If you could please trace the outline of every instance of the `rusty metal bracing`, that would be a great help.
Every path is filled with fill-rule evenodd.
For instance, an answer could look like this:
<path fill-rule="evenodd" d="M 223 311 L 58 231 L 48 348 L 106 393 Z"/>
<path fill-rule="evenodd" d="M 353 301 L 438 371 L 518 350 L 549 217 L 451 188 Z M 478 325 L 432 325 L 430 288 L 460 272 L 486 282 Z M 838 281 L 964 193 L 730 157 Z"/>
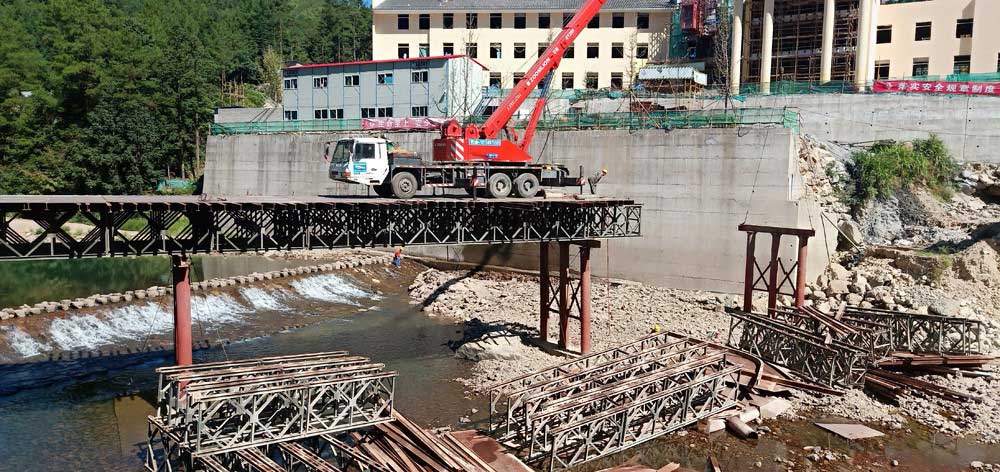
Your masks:
<path fill-rule="evenodd" d="M 405 200 L 323 197 L 274 197 L 0 196 L 0 260 L 105 257 L 186 253 L 206 253 L 386 246 L 485 244 L 561 241 L 633 237 L 641 236 L 641 207 L 630 200 L 606 198 L 579 200 L 568 198 L 546 199 L 471 199 L 437 198 Z M 31 220 L 41 228 L 37 235 L 23 236 L 9 227 L 15 219 Z M 93 228 L 81 237 L 61 229 L 71 218 L 81 218 Z"/>
<path fill-rule="evenodd" d="M 960 354 L 977 354 L 982 352 L 981 334 L 982 330 L 980 321 L 963 318 L 924 314 L 907 313 L 883 310 L 848 307 L 844 314 L 845 319 L 850 319 L 869 322 L 884 326 L 889 330 L 893 350 L 915 353 Z"/>
<path fill-rule="evenodd" d="M 742 368 L 728 361 L 725 353 L 703 341 L 670 333 L 658 333 L 618 347 L 589 355 L 490 387 L 490 427 L 492 433 L 529 462 L 545 463 L 553 470 L 567 468 L 629 448 L 639 443 L 685 426 L 735 404 L 737 390 L 726 385 L 737 385 Z"/>

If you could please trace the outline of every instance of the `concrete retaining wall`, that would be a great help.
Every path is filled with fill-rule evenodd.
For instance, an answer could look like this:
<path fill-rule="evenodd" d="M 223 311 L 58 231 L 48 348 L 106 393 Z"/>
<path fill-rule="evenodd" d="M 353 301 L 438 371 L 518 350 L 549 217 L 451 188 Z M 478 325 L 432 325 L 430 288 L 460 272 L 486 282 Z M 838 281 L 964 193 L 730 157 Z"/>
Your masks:
<path fill-rule="evenodd" d="M 796 168 L 797 140 L 793 132 L 783 128 L 736 129 L 617 131 L 580 131 L 540 132 L 530 150 L 544 162 L 562 163 L 574 170 L 582 164 L 590 173 L 605 167 L 611 172 L 600 186 L 599 193 L 634 199 L 643 204 L 643 238 L 613 241 L 595 253 L 594 273 L 671 287 L 730 292 L 741 291 L 746 237 L 736 229 L 742 221 L 761 225 L 821 227 L 817 208 L 800 199 L 800 179 Z M 329 182 L 322 157 L 323 143 L 340 138 L 338 134 L 211 136 L 206 174 L 206 192 L 216 194 L 306 195 L 358 193 L 364 188 Z M 537 268 L 537 248 L 526 244 L 512 247 L 414 248 L 407 252 L 464 261 L 493 263 L 531 269 Z M 429 155 L 435 133 L 389 134 L 398 145 Z M 825 251 L 814 250 L 810 268 L 816 276 L 825 265 Z M 793 255 L 791 243 L 783 254 Z"/>

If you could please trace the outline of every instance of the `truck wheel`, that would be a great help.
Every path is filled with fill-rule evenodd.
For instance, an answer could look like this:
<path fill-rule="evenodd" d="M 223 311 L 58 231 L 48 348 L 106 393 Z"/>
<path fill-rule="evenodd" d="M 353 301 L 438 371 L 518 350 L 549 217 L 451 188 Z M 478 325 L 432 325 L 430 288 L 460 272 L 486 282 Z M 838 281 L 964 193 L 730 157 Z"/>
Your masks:
<path fill-rule="evenodd" d="M 516 177 L 513 181 L 513 189 L 516 196 L 523 198 L 533 198 L 538 193 L 540 184 L 538 177 L 530 173 L 525 173 Z"/>
<path fill-rule="evenodd" d="M 418 189 L 417 181 L 413 174 L 406 172 L 401 172 L 392 177 L 391 183 L 391 187 L 393 195 L 400 199 L 408 199 L 413 197 L 416 193 Z"/>
<path fill-rule="evenodd" d="M 512 183 L 510 178 L 508 175 L 501 173 L 492 174 L 487 181 L 487 193 L 489 197 L 499 199 L 508 197 L 512 190 Z"/>

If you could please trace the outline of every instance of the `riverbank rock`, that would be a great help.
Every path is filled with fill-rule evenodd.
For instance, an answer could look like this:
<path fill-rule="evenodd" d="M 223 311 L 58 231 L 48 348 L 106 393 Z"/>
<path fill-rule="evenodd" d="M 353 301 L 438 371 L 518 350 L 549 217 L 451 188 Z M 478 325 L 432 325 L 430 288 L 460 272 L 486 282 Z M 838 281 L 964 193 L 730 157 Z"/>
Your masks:
<path fill-rule="evenodd" d="M 986 241 L 979 241 L 955 257 L 954 266 L 958 277 L 964 280 L 994 283 L 1000 283 L 1000 257 L 994 247 Z"/>
<path fill-rule="evenodd" d="M 517 360 L 525 357 L 521 351 L 526 347 L 520 337 L 516 334 L 504 332 L 491 333 L 488 337 L 474 341 L 467 342 L 461 345 L 456 351 L 457 357 L 473 361 L 492 360 Z"/>

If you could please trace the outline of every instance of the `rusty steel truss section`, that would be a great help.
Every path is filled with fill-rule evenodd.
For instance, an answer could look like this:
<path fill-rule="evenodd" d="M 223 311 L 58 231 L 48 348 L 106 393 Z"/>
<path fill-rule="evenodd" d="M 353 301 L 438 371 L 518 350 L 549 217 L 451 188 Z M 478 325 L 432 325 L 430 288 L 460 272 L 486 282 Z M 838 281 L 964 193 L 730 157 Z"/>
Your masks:
<path fill-rule="evenodd" d="M 843 388 L 857 386 L 863 381 L 870 353 L 859 347 L 816 335 L 812 332 L 776 319 L 749 313 L 732 312 L 730 316 L 730 326 L 727 341 L 728 345 L 748 352 L 764 360 L 787 368 L 807 379 L 827 387 L 838 387 Z"/>
<path fill-rule="evenodd" d="M 0 260 L 129 256 L 186 253 L 208 253 L 388 246 L 487 244 L 584 240 L 641 236 L 641 206 L 629 200 L 602 198 L 579 200 L 571 198 L 537 199 L 477 199 L 437 198 L 406 200 L 322 197 L 301 198 L 281 197 L 33 196 L 0 196 Z M 37 235 L 21 235 L 10 227 L 14 219 L 30 219 L 40 227 Z M 74 217 L 93 227 L 84 235 L 71 234 L 62 227 Z"/>
<path fill-rule="evenodd" d="M 892 349 L 892 343 L 890 331 L 886 326 L 865 320 L 843 317 L 838 318 L 825 315 L 814 310 L 808 308 L 804 310 L 778 309 L 770 311 L 770 318 L 799 328 L 823 339 L 829 346 L 835 338 L 837 343 L 860 348 L 865 352 L 867 362 L 873 365 L 887 358 Z"/>
<path fill-rule="evenodd" d="M 214 457 L 209 462 L 221 460 L 224 467 L 236 470 L 267 470 L 255 452 L 243 452 L 257 447 L 357 429 L 393 421 L 393 401 L 396 373 L 383 371 L 383 364 L 372 364 L 365 358 L 334 352 L 156 369 L 159 379 L 157 415 L 149 418 L 149 437 L 146 466 L 150 471 L 173 470 L 173 464 L 180 463 L 190 468 L 199 458 Z"/>
<path fill-rule="evenodd" d="M 676 429 L 735 404 L 736 390 L 725 385 L 737 385 L 741 369 L 728 361 L 725 354 L 707 342 L 670 333 L 658 333 L 612 349 L 586 356 L 490 387 L 490 429 L 492 434 L 530 462 L 543 463 L 547 460 L 551 469 L 563 469 L 623 450 Z"/>
<path fill-rule="evenodd" d="M 907 313 L 895 311 L 850 307 L 845 310 L 844 319 L 862 321 L 884 326 L 889 332 L 893 350 L 917 353 L 956 354 L 968 355 L 982 353 L 981 325 L 979 321 L 963 318 L 924 314 Z"/>

